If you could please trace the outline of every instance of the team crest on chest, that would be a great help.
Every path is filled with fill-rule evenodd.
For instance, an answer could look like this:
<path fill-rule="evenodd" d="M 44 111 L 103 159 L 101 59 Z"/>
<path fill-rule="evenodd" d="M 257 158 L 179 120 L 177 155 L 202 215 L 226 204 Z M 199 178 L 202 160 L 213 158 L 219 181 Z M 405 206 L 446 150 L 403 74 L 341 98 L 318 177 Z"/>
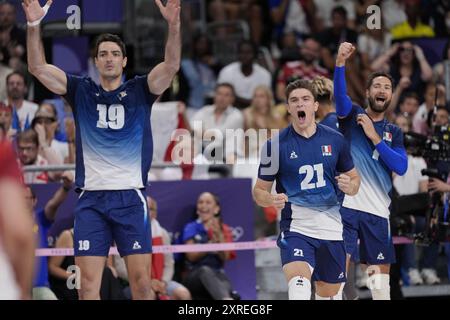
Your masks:
<path fill-rule="evenodd" d="M 332 146 L 330 145 L 322 145 L 321 147 L 323 157 L 324 156 L 332 156 Z"/>
<path fill-rule="evenodd" d="M 123 91 L 119 93 L 119 100 L 122 100 L 125 96 L 126 98 L 127 94 L 126 91 Z"/>
<path fill-rule="evenodd" d="M 292 151 L 290 155 L 290 159 L 294 159 L 298 158 L 298 157 L 295 151 Z"/>

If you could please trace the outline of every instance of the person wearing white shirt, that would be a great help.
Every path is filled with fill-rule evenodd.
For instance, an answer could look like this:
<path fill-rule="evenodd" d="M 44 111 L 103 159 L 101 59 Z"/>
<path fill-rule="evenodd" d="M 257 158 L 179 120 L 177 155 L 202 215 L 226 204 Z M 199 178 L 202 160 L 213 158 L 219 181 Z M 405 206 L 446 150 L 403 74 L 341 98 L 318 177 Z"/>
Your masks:
<path fill-rule="evenodd" d="M 16 129 L 20 129 L 21 132 L 26 129 L 30 126 L 36 112 L 38 108 L 38 105 L 30 101 L 25 100 L 25 96 L 27 91 L 27 87 L 25 81 L 25 76 L 20 73 L 15 71 L 9 74 L 6 79 L 7 95 L 7 99 L 5 103 L 12 106 L 18 117 L 20 128 L 13 128 Z"/>
<path fill-rule="evenodd" d="M 229 83 L 233 85 L 236 96 L 235 105 L 237 108 L 242 109 L 249 106 L 255 89 L 258 85 L 263 85 L 271 87 L 272 79 L 271 74 L 266 69 L 255 63 L 255 59 L 257 54 L 257 49 L 251 41 L 245 40 L 239 44 L 238 53 L 239 57 L 237 62 L 234 62 L 226 66 L 220 71 L 217 83 Z"/>
<path fill-rule="evenodd" d="M 223 155 L 228 159 L 235 158 L 235 156 L 243 153 L 243 136 L 238 138 L 236 148 L 225 149 L 225 144 L 226 130 L 230 129 L 234 130 L 241 129 L 243 134 L 244 120 L 241 111 L 233 107 L 234 97 L 234 93 L 233 86 L 228 83 L 222 83 L 217 85 L 215 92 L 214 105 L 208 105 L 202 108 L 195 114 L 191 120 L 191 125 L 196 135 L 201 134 L 204 141 L 212 141 L 205 150 L 206 156 L 210 155 L 209 151 L 215 150 L 215 160 L 217 157 L 217 151 L 223 151 Z M 234 140 L 229 143 L 235 143 Z"/>

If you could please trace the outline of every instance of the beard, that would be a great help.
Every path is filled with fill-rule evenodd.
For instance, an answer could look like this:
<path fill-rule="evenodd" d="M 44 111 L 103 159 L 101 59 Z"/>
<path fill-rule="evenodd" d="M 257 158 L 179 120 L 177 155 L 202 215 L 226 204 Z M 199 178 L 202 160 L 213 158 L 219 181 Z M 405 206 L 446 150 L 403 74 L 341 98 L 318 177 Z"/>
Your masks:
<path fill-rule="evenodd" d="M 390 100 L 386 100 L 382 106 L 378 105 L 374 98 L 370 97 L 368 99 L 370 109 L 377 113 L 382 113 L 386 111 L 390 104 L 391 102 L 391 98 Z"/>

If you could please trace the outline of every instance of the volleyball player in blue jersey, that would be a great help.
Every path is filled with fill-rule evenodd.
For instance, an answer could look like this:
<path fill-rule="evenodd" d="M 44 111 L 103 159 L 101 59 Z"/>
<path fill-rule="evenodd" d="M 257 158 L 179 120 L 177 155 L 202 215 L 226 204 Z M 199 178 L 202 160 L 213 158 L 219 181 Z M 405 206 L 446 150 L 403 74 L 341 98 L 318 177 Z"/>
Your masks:
<path fill-rule="evenodd" d="M 389 272 L 390 264 L 395 263 L 395 254 L 390 231 L 389 220 L 390 193 L 392 189 L 392 172 L 402 176 L 407 171 L 407 156 L 403 143 L 403 134 L 399 128 L 385 119 L 385 112 L 391 101 L 393 90 L 393 81 L 390 75 L 382 72 L 376 72 L 370 75 L 366 88 L 366 96 L 369 104 L 366 109 L 352 103 L 346 92 L 345 71 L 345 63 L 356 48 L 350 43 L 342 43 L 338 51 L 334 76 L 334 94 L 336 102 L 336 109 L 339 120 L 339 129 L 350 143 L 353 160 L 361 178 L 361 185 L 357 195 L 345 195 L 341 211 L 344 227 L 344 239 L 347 251 L 354 260 L 358 260 L 358 255 L 361 263 L 368 265 L 369 279 L 368 284 L 374 300 L 390 300 Z M 360 242 L 358 252 L 358 238 Z"/>
<path fill-rule="evenodd" d="M 118 36 L 107 34 L 99 36 L 95 49 L 95 63 L 100 75 L 100 85 L 95 84 L 90 78 L 71 75 L 46 62 L 41 39 L 39 25 L 51 4 L 51 0 L 42 8 L 37 0 L 24 0 L 23 7 L 28 21 L 27 38 L 28 65 L 31 73 L 53 93 L 64 96 L 72 107 L 76 124 L 76 187 L 81 193 L 75 211 L 74 233 L 76 264 L 80 267 L 81 285 L 78 296 L 82 299 L 98 299 L 102 274 L 111 243 L 115 242 L 121 256 L 125 257 L 133 299 L 149 299 L 153 297 L 150 284 L 151 244 L 150 223 L 147 212 L 147 205 L 143 194 L 152 158 L 152 138 L 150 124 L 151 107 L 156 98 L 167 89 L 179 68 L 181 51 L 180 32 L 180 0 L 168 0 L 165 7 L 160 0 L 155 1 L 168 24 L 168 36 L 164 60 L 144 76 L 138 76 L 122 84 L 122 74 L 127 62 L 125 46 Z"/>
<path fill-rule="evenodd" d="M 337 195 L 338 188 L 347 194 L 353 195 L 357 193 L 359 186 L 359 177 L 353 164 L 348 144 L 339 132 L 315 122 L 315 113 L 319 105 L 313 85 L 310 81 L 298 80 L 289 84 L 286 89 L 287 108 L 293 122 L 277 136 L 268 141 L 262 151 L 258 177 L 253 193 L 256 203 L 263 207 L 274 206 L 281 210 L 280 235 L 278 240 L 284 272 L 288 282 L 289 299 L 311 299 L 311 280 L 316 282 L 316 299 L 342 299 L 342 288 L 345 281 L 345 248 L 342 236 L 343 228 L 339 211 L 340 205 Z M 276 179 L 276 194 L 271 194 L 272 186 Z"/>

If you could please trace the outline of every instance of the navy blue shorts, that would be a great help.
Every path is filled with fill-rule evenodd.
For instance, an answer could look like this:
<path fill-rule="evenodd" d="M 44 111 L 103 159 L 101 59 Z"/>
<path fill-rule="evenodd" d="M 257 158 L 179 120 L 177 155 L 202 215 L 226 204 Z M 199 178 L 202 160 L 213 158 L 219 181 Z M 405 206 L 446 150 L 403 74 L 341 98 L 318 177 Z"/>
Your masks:
<path fill-rule="evenodd" d="M 391 264 L 395 263 L 395 251 L 391 235 L 389 220 L 379 216 L 358 210 L 342 207 L 340 211 L 344 228 L 343 236 L 347 252 L 351 255 L 351 259 L 356 262 L 365 263 L 371 265 Z M 358 251 L 358 238 L 360 242 Z"/>
<path fill-rule="evenodd" d="M 118 250 L 121 256 L 125 256 L 133 254 L 138 254 L 151 253 L 151 229 L 145 196 L 140 190 L 114 190 L 112 191 L 86 191 L 82 192 L 75 208 L 74 241 L 74 248 L 75 256 L 107 256 L 111 245 L 115 242 Z"/>
<path fill-rule="evenodd" d="M 284 238 L 280 236 L 278 239 L 277 244 L 281 251 L 282 266 L 291 262 L 298 261 L 305 261 L 314 268 L 312 276 L 312 281 L 322 281 L 328 283 L 340 283 L 346 281 L 346 255 L 344 242 L 341 240 L 323 240 L 312 238 L 296 232 L 284 232 Z"/>

